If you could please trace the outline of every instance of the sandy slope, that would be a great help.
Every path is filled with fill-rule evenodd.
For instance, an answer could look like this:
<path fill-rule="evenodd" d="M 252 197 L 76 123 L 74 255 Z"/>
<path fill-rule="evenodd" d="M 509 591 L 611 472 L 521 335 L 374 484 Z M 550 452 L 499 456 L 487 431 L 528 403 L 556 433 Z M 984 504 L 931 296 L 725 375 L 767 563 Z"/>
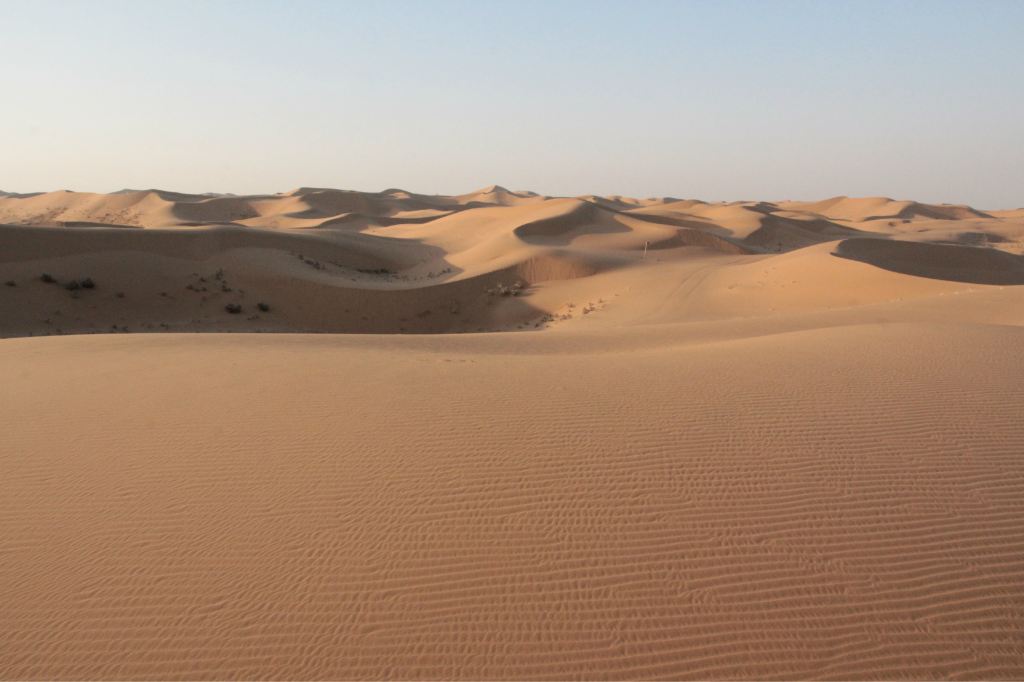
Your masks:
<path fill-rule="evenodd" d="M 0 333 L 13 337 L 0 341 L 0 604 L 0 678 L 1019 678 L 1024 675 L 1024 290 L 1021 214 L 870 199 L 728 204 L 612 197 L 549 198 L 495 187 L 459 197 L 430 197 L 394 190 L 373 194 L 307 188 L 265 197 L 190 196 L 157 191 L 0 197 L 0 250 L 0 312 Z M 347 331 L 352 335 L 179 334 L 56 335 L 110 330 L 129 331 Z M 62 285 L 87 276 L 97 287 L 70 291 Z"/>

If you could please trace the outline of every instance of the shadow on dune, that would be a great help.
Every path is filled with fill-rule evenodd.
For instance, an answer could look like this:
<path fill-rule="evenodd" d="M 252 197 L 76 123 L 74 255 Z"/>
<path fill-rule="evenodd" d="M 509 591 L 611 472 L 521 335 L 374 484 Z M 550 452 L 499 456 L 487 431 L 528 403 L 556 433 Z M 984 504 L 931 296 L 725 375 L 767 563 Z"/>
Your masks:
<path fill-rule="evenodd" d="M 663 215 L 654 213 L 625 210 L 615 212 L 627 217 L 645 221 L 645 222 L 672 227 L 676 227 L 707 231 L 715 230 L 719 230 L 724 233 L 726 230 L 709 221 L 687 216 L 671 215 Z"/>
<path fill-rule="evenodd" d="M 868 238 L 846 239 L 838 244 L 832 255 L 869 264 L 893 272 L 927 278 L 988 285 L 1024 285 L 1024 257 L 993 249 L 970 246 L 913 242 Z"/>
<path fill-rule="evenodd" d="M 349 225 L 358 225 L 361 229 L 368 225 L 379 227 L 387 227 L 396 225 L 415 224 L 425 224 L 442 217 L 449 215 L 453 212 L 436 215 L 401 217 L 367 215 L 359 213 L 350 213 L 330 218 L 312 227 L 314 229 L 321 229 L 335 227 L 343 227 Z"/>
<path fill-rule="evenodd" d="M 591 275 L 596 269 L 567 255 L 535 256 L 521 263 L 462 279 L 455 278 L 461 271 L 446 260 L 444 250 L 415 240 L 347 233 L 279 231 L 229 227 L 189 229 L 128 229 L 107 227 L 55 228 L 0 225 L 0 279 L 15 283 L 0 291 L 0 337 L 114 331 L 266 332 L 416 334 L 526 330 L 537 328 L 545 312 L 530 304 L 530 285 L 551 279 L 565 279 Z M 87 276 L 96 283 L 84 297 L 62 285 Z M 271 301 L 271 312 L 256 310 L 258 301 Z M 242 306 L 245 314 L 231 314 L 227 304 Z M 55 278 L 40 281 L 40 272 Z"/>
<path fill-rule="evenodd" d="M 615 212 L 609 211 L 589 202 L 576 201 L 567 210 L 557 214 L 523 223 L 514 229 L 514 234 L 520 239 L 528 244 L 552 246 L 567 246 L 577 237 L 583 234 L 601 234 L 630 232 L 630 228 L 611 219 Z"/>
<path fill-rule="evenodd" d="M 946 205 L 932 205 L 915 202 L 910 202 L 905 206 L 895 213 L 866 216 L 860 220 L 865 221 L 892 219 L 903 219 L 910 220 L 916 218 L 925 218 L 935 220 L 962 220 L 978 218 L 993 219 L 992 215 L 968 206 Z"/>
<path fill-rule="evenodd" d="M 723 253 L 737 255 L 749 255 L 757 252 L 757 251 L 720 235 L 704 230 L 681 228 L 668 239 L 650 244 L 649 249 L 653 251 L 691 246 L 708 248 Z"/>
<path fill-rule="evenodd" d="M 865 233 L 860 230 L 838 224 L 823 218 L 807 220 L 789 218 L 771 213 L 764 213 L 761 226 L 742 239 L 743 244 L 760 251 L 787 251 L 833 240 L 838 238 L 851 237 Z"/>
<path fill-rule="evenodd" d="M 138 225 L 125 224 L 84 221 L 58 221 L 58 226 L 70 228 L 87 228 L 100 227 L 107 228 L 130 229 L 145 229 Z"/>
<path fill-rule="evenodd" d="M 751 254 L 778 251 L 786 251 L 840 238 L 863 234 L 860 230 L 844 226 L 822 218 L 800 220 L 774 214 L 770 210 L 775 206 L 759 204 L 748 208 L 752 211 L 762 214 L 761 225 L 745 237 L 734 237 L 723 234 L 728 230 L 711 222 L 690 217 L 661 215 L 646 212 L 624 211 L 622 215 L 652 223 L 680 228 L 677 245 L 693 245 L 704 246 L 725 252 Z"/>
<path fill-rule="evenodd" d="M 0 225 L 0 262 L 4 262 L 3 254 L 18 254 L 13 260 L 41 259 L 90 253 L 128 251 L 157 253 L 176 258 L 205 260 L 225 250 L 245 248 L 267 249 L 312 255 L 343 267 L 358 269 L 400 269 L 444 257 L 443 250 L 410 239 L 396 240 L 372 235 L 325 232 L 321 234 L 295 231 L 278 231 L 240 226 L 201 227 L 197 229 L 127 229 L 120 227 L 81 227 L 69 230 L 55 228 Z"/>
<path fill-rule="evenodd" d="M 222 197 L 206 197 L 196 201 L 187 201 L 177 200 L 173 202 L 171 209 L 172 214 L 184 223 L 207 224 L 218 224 L 229 223 L 258 217 L 259 213 L 253 208 L 248 197 L 244 198 L 229 196 Z"/>

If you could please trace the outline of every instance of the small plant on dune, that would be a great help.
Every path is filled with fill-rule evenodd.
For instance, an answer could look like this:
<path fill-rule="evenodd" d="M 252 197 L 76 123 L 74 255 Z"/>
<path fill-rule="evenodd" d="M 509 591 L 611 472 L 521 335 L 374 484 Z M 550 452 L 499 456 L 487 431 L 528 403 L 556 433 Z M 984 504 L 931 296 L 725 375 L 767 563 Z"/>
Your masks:
<path fill-rule="evenodd" d="M 433 278 L 440 277 L 444 275 L 452 273 L 453 269 L 449 267 L 435 273 L 432 271 L 427 274 L 427 278 Z"/>
<path fill-rule="evenodd" d="M 235 303 L 229 303 L 225 305 L 225 309 L 228 313 L 233 314 L 238 314 L 242 312 L 242 305 Z"/>
<path fill-rule="evenodd" d="M 257 304 L 257 308 L 262 312 L 269 312 L 270 308 L 269 304 L 268 304 L 264 302 L 260 302 L 258 303 Z"/>
<path fill-rule="evenodd" d="M 492 296 L 520 296 L 523 292 L 525 286 L 522 282 L 518 281 L 510 285 L 506 285 L 502 283 L 497 284 L 495 287 L 487 290 L 487 293 Z"/>
<path fill-rule="evenodd" d="M 86 277 L 79 282 L 80 286 L 85 289 L 94 289 L 96 285 L 94 281 L 90 277 Z"/>
<path fill-rule="evenodd" d="M 5 285 L 9 287 L 16 287 L 17 285 L 15 281 L 13 280 L 9 280 L 5 282 Z"/>
<path fill-rule="evenodd" d="M 43 273 L 40 277 L 41 282 L 52 284 L 58 281 L 51 275 L 47 273 Z"/>
<path fill-rule="evenodd" d="M 80 285 L 78 281 L 72 280 L 63 285 L 65 286 L 63 287 L 69 291 L 74 291 L 79 289 Z"/>

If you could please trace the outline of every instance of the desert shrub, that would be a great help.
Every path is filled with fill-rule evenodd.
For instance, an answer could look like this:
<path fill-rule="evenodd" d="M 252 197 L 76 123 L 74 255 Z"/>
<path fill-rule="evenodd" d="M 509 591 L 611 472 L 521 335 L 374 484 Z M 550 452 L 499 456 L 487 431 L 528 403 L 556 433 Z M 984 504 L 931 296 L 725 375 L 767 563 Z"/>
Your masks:
<path fill-rule="evenodd" d="M 517 281 L 510 285 L 506 285 L 502 283 L 498 283 L 495 287 L 487 290 L 487 294 L 493 296 L 519 296 L 523 293 L 524 285 L 522 282 Z"/>
<path fill-rule="evenodd" d="M 9 280 L 5 282 L 5 285 L 9 287 L 16 287 L 17 285 L 15 281 L 13 280 Z"/>
<path fill-rule="evenodd" d="M 257 305 L 258 309 L 263 312 L 269 312 L 270 308 L 270 307 L 267 303 L 263 302 L 258 302 Z"/>
<path fill-rule="evenodd" d="M 63 287 L 69 291 L 74 291 L 79 289 L 80 285 L 78 281 L 72 280 L 63 285 L 65 286 Z"/>
<path fill-rule="evenodd" d="M 96 285 L 94 281 L 90 277 L 86 277 L 79 282 L 80 286 L 85 289 L 94 289 Z"/>
<path fill-rule="evenodd" d="M 40 280 L 45 283 L 56 283 L 57 280 L 51 275 L 47 273 L 43 273 L 40 277 Z"/>
<path fill-rule="evenodd" d="M 238 314 L 242 312 L 242 305 L 235 303 L 229 303 L 225 305 L 225 309 L 228 313 L 233 314 Z"/>

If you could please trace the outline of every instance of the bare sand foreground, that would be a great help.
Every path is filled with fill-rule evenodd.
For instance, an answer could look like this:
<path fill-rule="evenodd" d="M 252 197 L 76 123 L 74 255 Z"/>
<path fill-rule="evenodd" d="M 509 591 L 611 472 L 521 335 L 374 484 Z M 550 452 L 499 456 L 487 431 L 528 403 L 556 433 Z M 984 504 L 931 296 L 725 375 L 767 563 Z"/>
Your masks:
<path fill-rule="evenodd" d="M 671 199 L 553 198 L 495 188 L 457 197 L 309 189 L 260 197 L 200 196 L 148 191 L 98 195 L 65 192 L 0 197 L 0 401 L 0 678 L 51 678 L 1022 678 L 1024 668 L 1024 213 L 878 199 L 716 204 Z"/>

